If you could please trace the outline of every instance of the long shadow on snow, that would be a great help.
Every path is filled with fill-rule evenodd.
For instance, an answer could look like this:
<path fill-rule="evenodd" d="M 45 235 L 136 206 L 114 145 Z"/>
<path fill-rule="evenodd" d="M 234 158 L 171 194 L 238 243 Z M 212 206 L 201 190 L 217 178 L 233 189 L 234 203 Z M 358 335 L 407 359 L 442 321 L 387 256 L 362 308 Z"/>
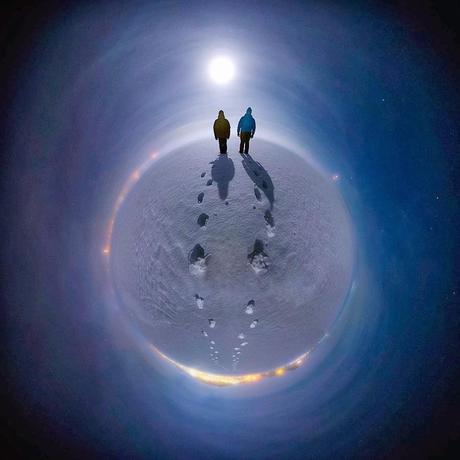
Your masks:
<path fill-rule="evenodd" d="M 229 182 L 233 179 L 235 172 L 233 161 L 225 154 L 221 154 L 218 158 L 210 163 L 213 165 L 211 170 L 212 180 L 217 183 L 218 191 L 220 199 L 224 200 L 228 197 Z"/>
<path fill-rule="evenodd" d="M 261 164 L 253 159 L 250 155 L 242 154 L 243 159 L 242 164 L 245 170 L 249 177 L 258 188 L 263 191 L 265 195 L 270 203 L 270 209 L 273 209 L 273 204 L 275 200 L 274 193 L 274 186 L 271 177 Z"/>

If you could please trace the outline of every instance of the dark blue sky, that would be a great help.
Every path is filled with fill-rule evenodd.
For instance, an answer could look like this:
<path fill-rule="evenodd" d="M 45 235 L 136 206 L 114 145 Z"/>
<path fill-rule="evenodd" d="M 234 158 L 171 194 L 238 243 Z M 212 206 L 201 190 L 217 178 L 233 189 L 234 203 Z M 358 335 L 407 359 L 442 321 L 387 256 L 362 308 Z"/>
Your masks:
<path fill-rule="evenodd" d="M 72 4 L 49 3 L 41 9 L 25 5 L 10 9 L 4 20 L 2 75 L 2 143 L 5 154 L 1 180 L 2 218 L 2 284 L 6 373 L 3 441 L 19 454 L 148 458 L 386 458 L 446 454 L 448 446 L 458 442 L 459 276 L 457 257 L 459 244 L 458 63 L 454 10 L 407 4 L 397 6 L 336 3 L 234 3 L 223 6 L 212 3 L 105 2 L 99 6 L 79 2 Z M 166 150 L 171 137 L 184 146 L 215 116 L 216 106 L 225 102 L 229 113 L 249 104 L 257 114 L 260 133 L 304 148 L 323 169 L 341 174 L 340 186 L 355 224 L 360 255 L 353 288 L 330 344 L 304 369 L 285 383 L 261 385 L 260 390 L 228 391 L 209 389 L 151 360 L 110 311 L 101 273 L 100 242 L 115 199 L 127 175 L 151 149 Z M 214 49 L 230 48 L 243 71 L 234 86 L 219 92 L 203 79 L 199 65 Z"/>

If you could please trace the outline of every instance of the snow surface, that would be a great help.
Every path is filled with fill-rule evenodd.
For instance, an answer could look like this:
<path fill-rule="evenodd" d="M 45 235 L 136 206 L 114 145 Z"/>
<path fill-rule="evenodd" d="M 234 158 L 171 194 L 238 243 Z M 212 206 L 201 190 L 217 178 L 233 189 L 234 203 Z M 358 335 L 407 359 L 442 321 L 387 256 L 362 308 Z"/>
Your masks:
<path fill-rule="evenodd" d="M 142 177 L 126 198 L 116 218 L 112 242 L 112 277 L 122 305 L 137 328 L 163 353 L 185 365 L 213 372 L 237 373 L 263 371 L 287 363 L 321 340 L 340 310 L 350 284 L 353 264 L 353 246 L 352 229 L 348 212 L 334 182 L 317 171 L 302 158 L 276 145 L 256 139 L 251 144 L 251 157 L 243 157 L 229 149 L 229 156 L 219 156 L 216 151 L 217 143 L 206 141 L 190 145 L 160 158 Z"/>

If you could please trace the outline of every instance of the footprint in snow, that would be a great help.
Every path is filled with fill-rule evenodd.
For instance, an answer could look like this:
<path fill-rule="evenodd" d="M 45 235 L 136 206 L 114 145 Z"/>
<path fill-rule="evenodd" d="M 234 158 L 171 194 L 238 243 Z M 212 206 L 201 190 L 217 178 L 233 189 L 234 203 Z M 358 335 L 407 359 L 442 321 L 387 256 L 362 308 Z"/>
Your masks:
<path fill-rule="evenodd" d="M 258 201 L 260 202 L 262 198 L 260 190 L 255 186 L 254 187 L 254 193 L 257 200 Z"/>
<path fill-rule="evenodd" d="M 211 328 L 215 328 L 216 324 L 216 321 L 213 319 L 208 319 L 209 327 Z"/>
<path fill-rule="evenodd" d="M 207 266 L 207 262 L 211 254 L 205 254 L 204 248 L 200 244 L 196 244 L 189 254 L 189 269 L 191 274 L 198 276 L 202 275 L 206 272 Z"/>
<path fill-rule="evenodd" d="M 255 320 L 250 324 L 250 328 L 252 329 L 256 327 L 257 326 L 259 321 L 257 319 Z"/>
<path fill-rule="evenodd" d="M 206 174 L 206 172 L 202 172 L 201 174 L 201 178 L 203 178 Z"/>
<path fill-rule="evenodd" d="M 264 251 L 264 244 L 262 240 L 256 239 L 254 245 L 253 251 L 247 256 L 249 264 L 250 264 L 256 273 L 266 272 L 269 266 L 268 259 L 268 255 Z"/>
<path fill-rule="evenodd" d="M 255 302 L 254 300 L 250 300 L 247 305 L 245 311 L 246 314 L 251 315 L 253 314 L 254 310 Z M 244 337 L 244 334 L 243 335 Z"/>
<path fill-rule="evenodd" d="M 199 194 L 197 198 L 198 203 L 202 203 L 203 201 L 204 196 L 204 192 L 203 192 L 199 193 Z"/>
<path fill-rule="evenodd" d="M 204 305 L 204 299 L 197 294 L 195 294 L 195 298 L 197 306 L 199 309 L 203 309 Z"/>
<path fill-rule="evenodd" d="M 267 237 L 271 238 L 275 236 L 274 227 L 275 227 L 274 220 L 272 213 L 268 210 L 266 210 L 264 216 L 265 221 L 266 225 Z"/>
<path fill-rule="evenodd" d="M 203 213 L 201 213 L 197 220 L 197 224 L 201 227 L 205 227 L 209 218 L 209 217 L 207 214 Z"/>
<path fill-rule="evenodd" d="M 248 346 L 248 342 L 243 342 L 239 345 L 242 347 L 246 346 L 247 344 Z"/>
<path fill-rule="evenodd" d="M 212 179 L 209 179 L 206 184 L 206 186 L 211 186 L 213 182 Z"/>
<path fill-rule="evenodd" d="M 272 213 L 271 214 L 270 210 L 266 210 L 264 216 L 264 217 L 266 224 L 272 227 L 274 227 L 274 219 Z"/>
<path fill-rule="evenodd" d="M 244 339 L 245 337 L 244 333 L 240 333 L 238 336 L 239 339 Z"/>

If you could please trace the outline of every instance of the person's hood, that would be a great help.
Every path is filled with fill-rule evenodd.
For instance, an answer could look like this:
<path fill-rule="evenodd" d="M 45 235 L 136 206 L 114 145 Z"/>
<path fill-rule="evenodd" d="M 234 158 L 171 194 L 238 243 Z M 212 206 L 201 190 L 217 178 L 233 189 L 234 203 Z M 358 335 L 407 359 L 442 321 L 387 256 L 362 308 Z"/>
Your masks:
<path fill-rule="evenodd" d="M 247 115 L 251 115 L 252 113 L 252 108 L 250 107 L 248 107 L 246 113 Z"/>
<path fill-rule="evenodd" d="M 223 110 L 220 110 L 218 114 L 218 118 L 225 118 Z"/>

